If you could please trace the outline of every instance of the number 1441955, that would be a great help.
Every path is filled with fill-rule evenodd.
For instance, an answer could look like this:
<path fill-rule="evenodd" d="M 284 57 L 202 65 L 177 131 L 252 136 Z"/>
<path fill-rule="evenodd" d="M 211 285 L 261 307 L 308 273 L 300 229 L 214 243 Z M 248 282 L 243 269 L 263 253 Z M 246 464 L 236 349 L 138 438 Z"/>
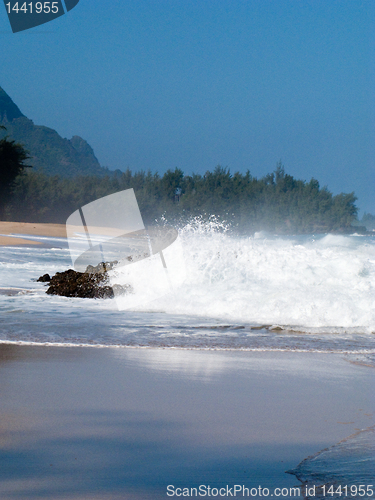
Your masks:
<path fill-rule="evenodd" d="M 21 2 L 16 2 L 13 6 L 9 1 L 6 5 L 8 13 L 14 12 L 18 14 L 19 13 L 38 13 L 36 14 L 43 13 L 47 14 L 51 13 L 55 14 L 59 12 L 59 2 L 55 1 L 52 2 L 48 1 L 43 2 L 24 2 L 21 6 Z"/>
<path fill-rule="evenodd" d="M 319 487 L 322 489 L 322 493 L 324 497 L 329 496 L 337 498 L 337 496 L 342 497 L 340 496 L 349 497 L 372 497 L 374 492 L 373 485 L 343 485 L 333 486 L 323 485 Z"/>

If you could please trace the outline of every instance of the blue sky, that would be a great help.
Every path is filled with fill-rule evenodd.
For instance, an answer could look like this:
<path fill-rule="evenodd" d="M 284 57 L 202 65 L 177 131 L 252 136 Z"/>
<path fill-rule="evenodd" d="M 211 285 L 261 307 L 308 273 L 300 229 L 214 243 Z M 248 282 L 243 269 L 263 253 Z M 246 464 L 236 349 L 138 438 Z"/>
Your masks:
<path fill-rule="evenodd" d="M 313 0 L 169 0 L 141 0 L 110 2 L 102 0 L 80 0 L 79 4 L 67 14 L 47 24 L 13 35 L 4 9 L 0 11 L 0 33 L 1 51 L 0 84 L 19 106 L 22 112 L 36 123 L 54 128 L 64 137 L 83 136 L 92 146 L 101 164 L 112 169 L 152 170 L 160 173 L 179 166 L 185 173 L 204 173 L 217 165 L 228 166 L 232 172 L 248 170 L 258 178 L 273 170 L 281 158 L 287 172 L 301 179 L 315 178 L 334 193 L 356 191 L 360 211 L 375 212 L 375 1 Z"/>

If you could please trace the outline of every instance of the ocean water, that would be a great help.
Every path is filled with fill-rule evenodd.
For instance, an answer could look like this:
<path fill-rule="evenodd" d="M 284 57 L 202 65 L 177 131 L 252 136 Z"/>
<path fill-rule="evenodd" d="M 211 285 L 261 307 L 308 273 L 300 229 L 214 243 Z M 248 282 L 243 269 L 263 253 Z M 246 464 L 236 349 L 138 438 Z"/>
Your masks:
<path fill-rule="evenodd" d="M 195 222 L 180 229 L 179 242 L 182 248 L 186 280 L 152 302 L 140 298 L 135 307 L 119 311 L 115 300 L 97 300 L 59 297 L 45 295 L 46 285 L 35 281 L 42 274 L 66 270 L 73 265 L 64 239 L 33 237 L 43 243 L 44 247 L 0 247 L 0 340 L 47 343 L 84 344 L 106 346 L 149 346 L 218 349 L 332 351 L 354 356 L 359 361 L 373 364 L 375 351 L 375 236 L 342 236 L 334 235 L 275 237 L 260 233 L 250 237 L 235 237 L 218 225 Z M 141 273 L 132 277 L 145 285 L 147 278 Z"/>
<path fill-rule="evenodd" d="M 277 237 L 261 233 L 246 237 L 235 236 L 223 226 L 214 222 L 205 224 L 198 220 L 180 229 L 178 241 L 182 249 L 182 263 L 187 277 L 179 286 L 174 285 L 168 292 L 151 301 L 144 300 L 144 295 L 124 310 L 119 310 L 116 301 L 69 298 L 45 295 L 46 285 L 35 281 L 39 276 L 73 267 L 65 239 L 27 236 L 41 242 L 42 246 L 0 247 L 0 342 L 8 343 L 108 347 L 154 347 L 188 349 L 337 353 L 354 363 L 375 367 L 375 236 L 310 235 Z M 300 480 L 310 484 L 324 482 L 355 484 L 361 479 L 374 483 L 374 434 L 372 429 L 344 441 L 301 463 L 293 472 Z M 133 272 L 133 287 L 137 289 L 137 278 L 143 291 L 147 276 Z M 335 473 L 335 466 L 342 474 Z"/>
<path fill-rule="evenodd" d="M 327 497 L 334 498 L 346 497 L 353 498 L 373 497 L 375 470 L 375 426 L 355 433 L 337 444 L 319 452 L 313 456 L 307 458 L 300 463 L 297 468 L 287 472 L 295 475 L 308 489 L 312 493 L 308 498 L 323 499 Z M 363 489 L 358 489 L 361 484 Z M 343 489 L 344 485 L 348 487 Z"/>

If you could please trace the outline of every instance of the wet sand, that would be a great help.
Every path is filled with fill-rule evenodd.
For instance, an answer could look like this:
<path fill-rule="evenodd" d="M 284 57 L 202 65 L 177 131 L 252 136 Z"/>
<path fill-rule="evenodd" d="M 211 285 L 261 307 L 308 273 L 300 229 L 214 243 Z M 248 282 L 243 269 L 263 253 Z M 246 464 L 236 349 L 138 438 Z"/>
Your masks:
<path fill-rule="evenodd" d="M 296 478 L 284 473 L 309 455 L 338 442 L 358 429 L 373 426 L 375 403 L 372 395 L 375 370 L 351 364 L 334 354 L 232 352 L 150 349 L 55 347 L 0 344 L 0 496 L 1 500 L 32 499 L 151 499 L 167 498 L 167 486 L 192 488 L 201 485 L 216 487 L 239 485 L 268 488 L 301 486 Z"/>

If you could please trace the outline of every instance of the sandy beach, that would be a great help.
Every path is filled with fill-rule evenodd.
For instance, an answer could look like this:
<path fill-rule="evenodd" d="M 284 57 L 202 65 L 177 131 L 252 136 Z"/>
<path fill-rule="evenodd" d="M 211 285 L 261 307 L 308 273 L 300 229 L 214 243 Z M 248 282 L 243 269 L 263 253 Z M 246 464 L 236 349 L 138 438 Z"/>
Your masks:
<path fill-rule="evenodd" d="M 16 239 L 8 235 L 24 235 L 61 237 L 66 238 L 66 228 L 65 224 L 47 224 L 35 223 L 13 222 L 0 221 L 0 246 L 8 245 L 10 246 L 17 245 L 37 245 L 41 243 L 31 240 L 19 238 Z"/>
<path fill-rule="evenodd" d="M 375 405 L 372 395 L 374 370 L 348 363 L 339 356 L 301 353 L 259 353 L 148 349 L 129 349 L 31 346 L 2 344 L 0 348 L 1 403 L 0 416 L 0 497 L 5 500 L 26 498 L 41 499 L 152 499 L 167 498 L 167 488 L 208 486 L 217 487 L 240 485 L 268 488 L 301 486 L 295 477 L 284 473 L 306 457 L 341 440 L 359 429 L 372 425 Z"/>
<path fill-rule="evenodd" d="M 297 467 L 305 458 L 337 443 L 360 430 L 374 425 L 375 403 L 373 392 L 375 373 L 373 368 L 352 363 L 342 354 L 286 351 L 282 352 L 161 348 L 53 346 L 49 342 L 75 343 L 118 342 L 124 338 L 127 323 L 137 331 L 137 342 L 144 325 L 153 325 L 148 342 L 156 341 L 155 329 L 167 319 L 159 315 L 157 320 L 142 316 L 118 317 L 115 312 L 64 300 L 45 303 L 40 295 L 5 297 L 0 321 L 6 341 L 0 342 L 0 500 L 42 499 L 57 500 L 157 500 L 178 496 L 166 494 L 180 488 L 222 488 L 243 485 L 248 488 L 293 488 L 302 486 L 295 476 L 284 472 Z M 28 264 L 36 250 L 21 248 L 21 240 L 5 236 L 0 240 L 4 246 L 17 244 L 20 249 L 3 248 L 7 285 L 14 285 L 14 269 L 21 268 L 16 285 L 27 287 L 41 264 Z M 64 225 L 13 223 L 0 222 L 0 234 L 10 234 L 66 237 Z M 25 330 L 30 339 L 41 338 L 44 345 L 18 341 Z M 53 249 L 53 259 L 65 259 L 64 251 Z M 170 335 L 177 329 L 187 336 L 187 330 L 177 326 L 165 331 Z M 18 251 L 14 262 L 8 256 Z M 262 337 L 268 332 L 250 333 Z M 212 329 L 210 334 L 217 337 L 217 330 Z M 25 262 L 21 260 L 23 250 L 26 254 Z"/>

